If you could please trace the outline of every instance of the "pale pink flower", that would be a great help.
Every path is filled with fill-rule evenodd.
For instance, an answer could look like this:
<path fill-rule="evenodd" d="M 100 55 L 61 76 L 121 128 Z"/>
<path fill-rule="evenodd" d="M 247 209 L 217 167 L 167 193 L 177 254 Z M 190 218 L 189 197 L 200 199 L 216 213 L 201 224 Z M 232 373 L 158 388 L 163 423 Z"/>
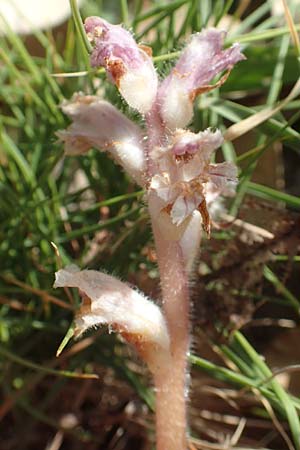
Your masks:
<path fill-rule="evenodd" d="M 121 26 L 111 24 L 99 17 L 89 17 L 85 22 L 85 28 L 88 36 L 94 47 L 91 57 L 91 65 L 97 67 L 104 67 L 112 81 L 116 84 L 122 95 L 131 107 L 135 108 L 141 113 L 145 113 L 149 111 L 156 96 L 158 81 L 156 72 L 146 46 L 138 46 L 131 34 Z"/>
<path fill-rule="evenodd" d="M 65 101 L 62 106 L 63 111 L 72 121 L 71 125 L 65 130 L 60 131 L 56 134 L 65 144 L 65 154 L 70 155 L 83 154 L 93 147 L 103 151 L 107 151 L 129 174 L 137 183 L 143 184 L 143 176 L 145 169 L 145 153 L 142 145 L 143 135 L 141 129 L 133 122 L 120 112 L 111 104 L 95 96 L 86 96 L 82 94 L 74 94 L 73 98 L 69 101 Z"/>
<path fill-rule="evenodd" d="M 54 287 L 75 287 L 79 289 L 83 300 L 82 304 L 76 315 L 75 322 L 75 335 L 79 336 L 89 328 L 101 325 L 108 325 L 110 330 L 118 332 L 129 342 L 134 346 L 153 371 L 162 357 L 168 358 L 170 342 L 165 320 L 159 308 L 141 293 L 110 275 L 92 270 L 85 270 L 81 271 L 73 265 L 57 271 Z"/>
<path fill-rule="evenodd" d="M 226 50 L 222 50 L 224 38 L 226 34 L 215 29 L 209 29 L 192 36 L 189 42 L 169 76 L 161 83 L 158 93 L 162 118 L 166 124 L 170 129 L 183 128 L 190 122 L 193 116 L 193 103 L 196 96 L 211 89 L 220 85 L 226 80 L 227 76 L 224 76 L 219 82 L 212 86 L 207 85 L 214 77 L 224 70 L 230 71 L 235 64 L 244 58 L 240 51 L 240 44 L 235 44 Z"/>
<path fill-rule="evenodd" d="M 213 132 L 209 130 L 195 134 L 188 131 L 178 130 L 174 133 L 173 142 L 166 148 L 161 148 L 154 152 L 153 157 L 158 167 L 157 174 L 152 177 L 150 187 L 163 202 L 161 208 L 169 212 L 173 224 L 180 225 L 197 209 L 201 213 L 204 229 L 209 232 L 210 224 L 207 206 L 220 194 L 228 194 L 227 186 L 237 182 L 237 169 L 232 163 L 210 164 L 211 156 L 214 150 L 222 144 L 223 140 L 220 130 Z"/>

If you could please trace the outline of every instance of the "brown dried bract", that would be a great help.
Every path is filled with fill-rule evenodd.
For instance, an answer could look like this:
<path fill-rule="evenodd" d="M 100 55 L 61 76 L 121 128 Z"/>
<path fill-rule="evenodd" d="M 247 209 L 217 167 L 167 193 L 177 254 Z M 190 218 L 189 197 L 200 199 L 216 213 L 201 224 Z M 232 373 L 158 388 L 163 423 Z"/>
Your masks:
<path fill-rule="evenodd" d="M 145 52 L 148 56 L 152 58 L 152 48 L 148 46 L 143 44 L 140 44 L 138 45 L 139 49 L 140 49 Z"/>
<path fill-rule="evenodd" d="M 107 60 L 106 62 L 108 72 L 109 71 L 115 82 L 117 87 L 119 88 L 120 80 L 124 75 L 126 71 L 124 66 L 123 62 L 119 60 L 115 60 L 111 61 L 112 60 Z"/>
<path fill-rule="evenodd" d="M 196 89 L 191 92 L 190 97 L 191 101 L 193 102 L 197 96 L 215 89 L 222 86 L 226 81 L 231 73 L 232 67 L 230 67 L 222 77 L 215 84 L 211 85 L 204 85 Z"/>
<path fill-rule="evenodd" d="M 203 200 L 198 207 L 198 209 L 201 215 L 202 219 L 202 226 L 204 230 L 207 234 L 210 239 L 211 227 L 211 221 L 207 207 L 206 201 L 204 200 Z"/>

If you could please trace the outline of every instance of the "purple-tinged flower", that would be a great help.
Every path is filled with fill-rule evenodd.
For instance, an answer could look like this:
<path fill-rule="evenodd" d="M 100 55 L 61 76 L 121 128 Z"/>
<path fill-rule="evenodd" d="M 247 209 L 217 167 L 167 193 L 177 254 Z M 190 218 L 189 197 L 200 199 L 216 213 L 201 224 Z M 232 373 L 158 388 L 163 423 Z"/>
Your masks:
<path fill-rule="evenodd" d="M 208 210 L 209 204 L 220 194 L 229 194 L 228 186 L 237 183 L 237 169 L 232 163 L 226 162 L 219 164 L 210 164 L 212 152 L 224 142 L 220 130 L 213 132 L 209 129 L 197 134 L 188 131 L 178 130 L 174 133 L 173 141 L 168 148 L 155 149 L 152 155 L 158 167 L 157 172 L 152 178 L 150 188 L 160 200 L 161 212 L 169 214 L 172 224 L 179 226 L 197 210 L 201 213 L 203 227 L 209 234 L 210 222 Z"/>
<path fill-rule="evenodd" d="M 222 84 L 226 79 L 228 74 L 234 65 L 236 63 L 244 58 L 240 51 L 240 44 L 235 44 L 228 49 L 222 50 L 225 33 L 221 32 L 216 29 L 209 29 L 196 34 L 192 36 L 189 43 L 183 51 L 177 63 L 169 75 L 160 86 L 158 93 L 162 118 L 169 129 L 183 128 L 190 122 L 193 116 L 193 102 L 196 96 L 204 92 L 206 92 Z M 218 74 L 226 69 L 229 72 L 214 85 L 211 86 L 207 84 Z"/>
<path fill-rule="evenodd" d="M 144 46 L 138 46 L 131 34 L 121 26 L 117 25 L 112 25 L 103 19 L 96 17 L 89 17 L 85 22 L 85 28 L 88 36 L 94 48 L 91 57 L 91 64 L 95 67 L 104 67 L 110 78 L 116 85 L 124 98 L 130 106 L 136 109 L 143 114 L 147 113 L 151 108 L 156 96 L 158 81 L 156 72 L 149 54 L 151 50 Z"/>
<path fill-rule="evenodd" d="M 72 123 L 67 130 L 60 131 L 56 134 L 65 144 L 65 153 L 68 155 L 73 155 L 85 153 L 92 147 L 108 152 L 133 178 L 138 184 L 143 184 L 143 176 L 145 168 L 145 154 L 142 145 L 143 136 L 140 128 L 108 102 L 102 100 L 95 96 L 85 96 L 81 94 L 75 94 L 71 100 L 63 103 L 62 108 L 65 114 L 72 119 Z"/>
<path fill-rule="evenodd" d="M 83 300 L 81 307 L 78 311 L 75 320 L 75 335 L 79 336 L 90 328 L 101 325 L 108 325 L 111 330 L 118 332 L 129 342 L 136 347 L 139 353 L 147 363 L 151 370 L 155 370 L 161 359 L 168 358 L 170 342 L 165 320 L 159 308 L 141 293 L 131 288 L 126 284 L 109 275 L 92 270 L 79 270 L 76 266 L 72 265 L 56 272 L 54 287 L 75 287 L 79 289 Z"/>

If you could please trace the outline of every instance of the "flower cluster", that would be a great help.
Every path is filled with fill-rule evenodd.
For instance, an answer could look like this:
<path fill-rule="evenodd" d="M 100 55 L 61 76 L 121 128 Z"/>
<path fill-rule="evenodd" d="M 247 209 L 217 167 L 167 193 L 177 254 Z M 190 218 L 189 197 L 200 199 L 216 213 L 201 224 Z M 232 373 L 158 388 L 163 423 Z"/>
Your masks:
<path fill-rule="evenodd" d="M 208 129 L 197 134 L 186 129 L 193 117 L 193 103 L 196 97 L 224 83 L 235 63 L 244 58 L 237 43 L 223 51 L 224 33 L 212 28 L 192 36 L 174 67 L 166 78 L 160 81 L 155 70 L 148 47 L 136 43 L 130 32 L 118 25 L 113 25 L 98 17 L 89 17 L 85 23 L 85 28 L 92 45 L 91 64 L 95 67 L 104 67 L 110 81 L 116 85 L 128 105 L 138 111 L 144 120 L 144 128 L 139 127 L 109 103 L 96 96 L 76 94 L 61 106 L 72 122 L 68 129 L 57 133 L 64 143 L 66 154 L 81 154 L 93 147 L 109 153 L 145 191 L 153 226 L 158 226 L 165 241 L 175 241 L 179 243 L 186 269 L 190 266 L 192 249 L 201 234 L 201 225 L 209 235 L 210 229 L 210 207 L 219 195 L 230 195 L 237 180 L 236 166 L 228 162 L 217 164 L 211 163 L 212 154 L 223 142 L 222 133 L 217 130 Z M 56 286 L 76 286 L 85 293 L 85 301 L 76 322 L 79 333 L 96 324 L 106 323 L 111 325 L 139 348 L 136 336 L 144 351 L 144 359 L 155 368 L 158 347 L 166 354 L 169 350 L 168 326 L 159 309 L 147 299 L 113 277 L 92 271 L 82 271 L 65 269 L 57 273 Z M 223 71 L 222 76 L 213 84 L 208 84 Z"/>
<path fill-rule="evenodd" d="M 155 208 L 158 214 L 158 220 L 165 224 L 168 216 L 171 230 L 172 225 L 178 226 L 189 221 L 195 211 L 199 211 L 202 217 L 202 226 L 208 233 L 210 228 L 209 207 L 219 194 L 229 195 L 236 181 L 237 173 L 233 163 L 210 164 L 212 154 L 223 142 L 221 132 L 208 129 L 197 134 L 185 129 L 193 117 L 193 103 L 197 95 L 221 85 L 226 79 L 234 64 L 244 58 L 237 43 L 223 51 L 224 33 L 213 28 L 193 35 L 170 74 L 160 83 L 152 62 L 151 53 L 148 48 L 137 44 L 130 33 L 120 25 L 112 25 L 99 17 L 89 17 L 85 23 L 86 32 L 93 46 L 91 61 L 92 66 L 105 68 L 109 78 L 118 88 L 127 103 L 141 113 L 145 120 L 145 129 L 140 128 L 110 104 L 95 96 L 86 96 L 76 93 L 72 100 L 63 104 L 63 110 L 73 121 L 68 129 L 59 133 L 60 138 L 64 141 L 67 154 L 83 153 L 92 147 L 108 152 L 133 178 L 139 184 L 146 188 L 148 197 L 156 197 Z M 212 79 L 225 69 L 225 74 L 214 85 L 209 85 Z M 180 233 L 175 233 L 177 237 L 182 235 L 183 226 Z"/>

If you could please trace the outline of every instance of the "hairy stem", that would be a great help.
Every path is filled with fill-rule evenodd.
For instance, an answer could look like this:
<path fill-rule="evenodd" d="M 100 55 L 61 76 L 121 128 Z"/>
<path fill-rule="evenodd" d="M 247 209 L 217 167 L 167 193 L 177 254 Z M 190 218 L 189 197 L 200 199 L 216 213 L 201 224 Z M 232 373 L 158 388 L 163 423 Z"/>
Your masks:
<path fill-rule="evenodd" d="M 163 307 L 169 331 L 171 342 L 171 359 L 164 362 L 155 376 L 156 400 L 156 420 L 157 450 L 187 450 L 186 426 L 187 416 L 186 409 L 187 387 L 187 354 L 189 346 L 189 304 L 188 281 L 182 251 L 178 241 L 167 241 L 154 221 L 153 226 L 163 297 Z"/>

